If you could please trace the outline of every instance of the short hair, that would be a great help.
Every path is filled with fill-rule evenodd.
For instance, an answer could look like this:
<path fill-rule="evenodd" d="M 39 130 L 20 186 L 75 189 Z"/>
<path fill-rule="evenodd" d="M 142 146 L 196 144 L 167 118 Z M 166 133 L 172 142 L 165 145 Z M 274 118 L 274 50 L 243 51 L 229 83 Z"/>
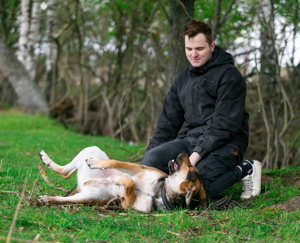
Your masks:
<path fill-rule="evenodd" d="M 182 34 L 181 34 L 183 37 L 188 36 L 188 38 L 192 38 L 201 33 L 205 35 L 206 39 L 206 41 L 210 46 L 213 42 L 213 31 L 210 26 L 203 22 L 202 21 L 198 21 L 193 19 L 188 23 L 184 25 L 184 28 Z"/>

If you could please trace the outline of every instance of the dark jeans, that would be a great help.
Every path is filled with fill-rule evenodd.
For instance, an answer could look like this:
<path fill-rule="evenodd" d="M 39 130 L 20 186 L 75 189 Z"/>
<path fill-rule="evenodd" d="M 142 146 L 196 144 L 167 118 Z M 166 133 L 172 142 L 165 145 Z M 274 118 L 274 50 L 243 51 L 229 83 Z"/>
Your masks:
<path fill-rule="evenodd" d="M 239 156 L 233 156 L 233 148 L 226 145 L 224 145 L 219 148 L 213 151 L 207 156 L 199 161 L 196 167 L 200 173 L 204 188 L 206 192 L 208 199 L 213 197 L 217 195 L 231 186 L 243 178 L 240 169 L 236 167 L 236 166 L 243 161 L 239 161 Z M 157 168 L 169 174 L 168 166 L 168 162 L 173 159 L 176 159 L 181 152 L 186 151 L 190 156 L 193 151 L 193 148 L 188 142 L 181 139 L 178 139 L 162 144 L 146 153 L 141 164 Z"/>

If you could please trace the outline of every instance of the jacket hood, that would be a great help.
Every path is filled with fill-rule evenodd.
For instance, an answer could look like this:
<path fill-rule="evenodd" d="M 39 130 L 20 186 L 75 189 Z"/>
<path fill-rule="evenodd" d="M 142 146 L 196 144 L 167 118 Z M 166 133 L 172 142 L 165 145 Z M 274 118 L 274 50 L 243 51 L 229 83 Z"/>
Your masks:
<path fill-rule="evenodd" d="M 190 64 L 189 71 L 193 73 L 202 74 L 206 73 L 209 69 L 213 67 L 222 65 L 226 64 L 230 64 L 234 65 L 234 60 L 231 54 L 225 51 L 222 47 L 218 46 L 215 46 L 215 48 L 212 54 L 212 58 L 204 65 L 201 67 L 194 67 L 191 65 Z"/>

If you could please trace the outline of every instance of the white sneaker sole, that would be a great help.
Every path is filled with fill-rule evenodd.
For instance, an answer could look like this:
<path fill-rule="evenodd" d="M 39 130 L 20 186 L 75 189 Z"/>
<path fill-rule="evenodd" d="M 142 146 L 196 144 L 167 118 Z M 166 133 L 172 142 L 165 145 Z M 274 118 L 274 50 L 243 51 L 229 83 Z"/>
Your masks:
<path fill-rule="evenodd" d="M 261 182 L 262 166 L 260 161 L 254 160 L 254 166 L 253 164 L 254 172 L 254 177 L 256 177 L 256 179 L 251 181 L 253 182 L 252 188 L 252 191 L 251 196 L 254 197 L 258 196 L 260 194 L 261 190 Z"/>
<path fill-rule="evenodd" d="M 258 160 L 253 160 L 254 164 L 253 165 L 253 172 L 252 176 L 256 178 L 255 179 L 254 181 L 252 177 L 252 187 L 251 194 L 249 190 L 248 192 L 243 191 L 240 197 L 242 200 L 247 199 L 249 199 L 257 196 L 260 195 L 261 189 L 261 179 L 262 167 L 261 162 L 257 161 Z"/>

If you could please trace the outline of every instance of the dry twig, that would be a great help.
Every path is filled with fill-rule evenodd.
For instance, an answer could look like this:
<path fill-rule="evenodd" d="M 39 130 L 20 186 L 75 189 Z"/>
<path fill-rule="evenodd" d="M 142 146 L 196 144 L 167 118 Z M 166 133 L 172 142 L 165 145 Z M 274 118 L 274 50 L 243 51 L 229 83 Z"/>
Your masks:
<path fill-rule="evenodd" d="M 36 179 L 33 186 L 32 190 L 30 194 L 26 199 L 30 201 L 32 197 L 32 196 L 37 184 L 39 176 L 41 175 L 39 174 Z"/>
<path fill-rule="evenodd" d="M 177 233 L 167 230 L 167 232 L 175 235 L 180 237 L 182 235 L 178 233 Z"/>
<path fill-rule="evenodd" d="M 20 242 L 25 243 L 23 242 L 28 243 L 36 243 L 40 241 L 32 240 L 27 240 L 14 237 L 9 238 L 14 242 Z M 43 241 L 43 243 L 53 243 L 53 241 L 49 242 L 50 241 Z M 0 237 L 0 240 L 4 239 Z"/>
<path fill-rule="evenodd" d="M 133 155 L 133 158 L 137 157 L 142 158 L 144 157 L 141 155 L 139 155 L 140 151 L 146 148 L 141 148 L 138 153 L 139 154 L 136 154 L 124 148 L 125 147 L 116 146 L 106 143 L 96 140 L 97 139 L 87 138 L 86 137 L 84 138 L 91 140 L 89 141 L 93 141 L 97 143 L 102 144 L 109 147 L 117 149 L 120 149 L 128 153 L 129 154 Z M 84 135 L 80 134 L 79 135 L 79 136 L 84 137 Z"/>
<path fill-rule="evenodd" d="M 38 170 L 39 168 L 40 174 L 46 183 L 50 185 L 52 187 L 58 188 L 57 189 L 62 191 L 66 193 L 69 193 L 70 191 L 60 186 L 56 186 L 50 181 L 44 168 L 42 164 L 38 164 L 37 166 Z"/>
<path fill-rule="evenodd" d="M 108 207 L 109 205 L 109 204 L 115 201 L 121 200 L 122 199 L 118 196 L 119 197 L 112 198 L 107 204 Z"/>
<path fill-rule="evenodd" d="M 21 206 L 21 203 L 25 195 L 25 190 L 27 186 L 28 178 L 25 178 L 25 179 L 21 195 L 20 199 L 17 205 L 16 210 L 14 215 L 13 220 L 10 227 L 8 235 L 6 241 L 6 243 L 9 243 L 11 239 L 11 237 L 13 230 L 14 227 L 17 219 L 17 216 Z"/>
<path fill-rule="evenodd" d="M 1 193 L 5 193 L 14 194 L 19 197 L 19 193 L 14 191 L 6 191 L 0 190 Z"/>

